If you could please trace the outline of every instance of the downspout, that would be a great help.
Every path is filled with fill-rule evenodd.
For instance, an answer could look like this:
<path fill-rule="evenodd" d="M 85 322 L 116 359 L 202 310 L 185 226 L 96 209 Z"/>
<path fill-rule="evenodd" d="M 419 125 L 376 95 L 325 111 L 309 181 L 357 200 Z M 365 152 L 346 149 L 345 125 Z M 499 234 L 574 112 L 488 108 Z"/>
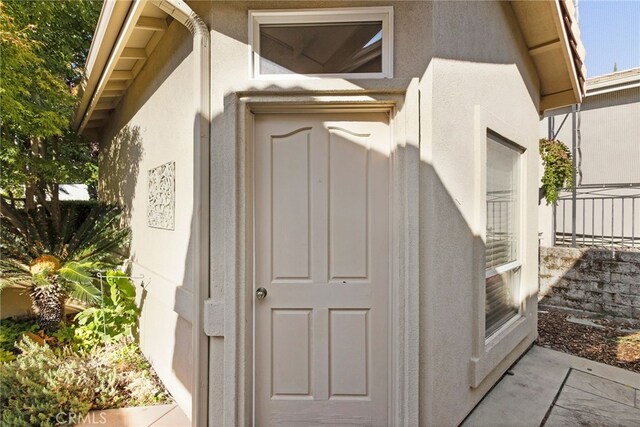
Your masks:
<path fill-rule="evenodd" d="M 193 277 L 192 338 L 193 363 L 192 426 L 207 426 L 208 388 L 208 340 L 203 327 L 203 302 L 208 298 L 209 288 L 209 168 L 210 130 L 210 36 L 208 26 L 183 0 L 152 0 L 152 3 L 182 24 L 192 33 L 198 86 L 196 90 L 197 108 L 198 113 L 194 123 L 194 216 L 191 229 L 191 237 L 194 250 Z"/>

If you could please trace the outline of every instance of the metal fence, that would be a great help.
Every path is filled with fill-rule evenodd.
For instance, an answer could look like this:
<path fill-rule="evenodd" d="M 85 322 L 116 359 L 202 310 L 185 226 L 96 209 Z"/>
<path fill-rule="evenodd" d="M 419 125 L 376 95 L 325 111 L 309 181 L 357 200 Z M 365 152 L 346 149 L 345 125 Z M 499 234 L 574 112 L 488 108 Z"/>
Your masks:
<path fill-rule="evenodd" d="M 621 184 L 619 185 L 593 185 L 578 187 L 574 189 L 562 189 L 559 197 L 553 209 L 554 246 L 579 246 L 602 247 L 614 249 L 640 249 L 640 184 Z"/>

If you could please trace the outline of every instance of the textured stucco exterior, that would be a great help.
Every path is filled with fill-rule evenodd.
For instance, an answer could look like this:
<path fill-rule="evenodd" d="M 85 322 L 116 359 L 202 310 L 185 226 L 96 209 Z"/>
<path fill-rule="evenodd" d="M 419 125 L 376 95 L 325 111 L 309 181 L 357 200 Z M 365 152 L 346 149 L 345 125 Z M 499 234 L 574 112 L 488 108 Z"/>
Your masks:
<path fill-rule="evenodd" d="M 104 200 L 123 204 L 132 231 L 131 254 L 131 274 L 144 277 L 134 280 L 142 309 L 140 324 L 140 347 L 185 413 L 190 414 L 192 381 L 191 326 L 191 295 L 192 283 L 190 241 L 193 210 L 193 137 L 195 115 L 192 53 L 192 37 L 186 29 L 179 25 L 172 25 L 155 52 L 132 85 L 112 116 L 101 138 L 99 197 Z M 149 227 L 147 223 L 148 171 L 167 162 L 175 162 L 175 230 L 167 230 Z"/>
<path fill-rule="evenodd" d="M 537 79 L 508 3 L 437 2 L 434 7 L 433 24 L 433 56 L 428 65 L 427 86 L 421 93 L 429 104 L 423 105 L 422 114 L 420 220 L 421 327 L 420 420 L 423 425 L 454 425 L 459 423 L 517 357 L 536 337 L 536 310 L 534 294 L 537 286 L 537 243 L 535 227 L 524 227 L 523 232 L 523 258 L 522 281 L 523 291 L 529 296 L 526 301 L 526 337 L 518 343 L 511 343 L 509 350 L 493 347 L 503 355 L 496 359 L 495 368 L 475 389 L 469 385 L 469 368 L 472 358 L 492 358 L 491 350 L 484 343 L 484 330 L 479 331 L 477 312 L 478 290 L 484 281 L 484 266 L 479 255 L 483 253 L 482 228 L 479 218 L 482 207 L 475 204 L 479 194 L 478 182 L 485 169 L 476 159 L 486 142 L 474 126 L 474 110 L 478 105 L 489 119 L 488 127 L 526 148 L 523 157 L 524 169 L 523 220 L 525 224 L 536 224 L 537 190 Z"/>
<path fill-rule="evenodd" d="M 407 425 L 458 425 L 497 380 L 536 338 L 537 227 L 522 227 L 522 285 L 525 296 L 523 318 L 485 344 L 482 287 L 484 283 L 482 201 L 483 152 L 488 128 L 523 147 L 523 224 L 537 224 L 538 167 L 537 156 L 539 93 L 538 79 L 510 4 L 501 2 L 437 2 L 407 1 L 261 2 L 217 1 L 189 3 L 211 30 L 211 300 L 224 302 L 239 288 L 253 286 L 243 266 L 251 261 L 241 252 L 251 225 L 226 216 L 224 200 L 234 200 L 238 190 L 237 163 L 245 158 L 226 142 L 239 126 L 233 113 L 238 93 L 278 98 L 314 95 L 401 94 L 409 90 L 411 79 L 416 79 L 420 102 L 410 124 L 419 136 L 403 155 L 418 162 L 417 187 L 411 210 L 404 212 L 409 221 L 417 221 L 417 232 L 405 250 L 415 255 L 416 278 L 406 285 L 419 293 L 415 323 L 404 325 L 419 336 L 419 351 L 416 392 L 404 398 L 417 400 L 417 412 L 406 416 Z M 191 35 L 177 22 L 170 23 L 168 31 L 120 103 L 102 136 L 101 198 L 126 203 L 133 232 L 132 254 L 134 274 L 144 274 L 145 294 L 141 330 L 142 348 L 182 408 L 190 412 L 191 373 L 190 238 L 193 209 L 193 140 L 195 109 L 193 99 L 195 89 Z M 360 80 L 327 79 L 274 81 L 254 80 L 249 78 L 248 10 L 392 5 L 394 9 L 394 79 Z M 235 384 L 236 370 L 250 379 L 251 353 L 239 351 L 235 360 L 227 359 L 229 345 L 236 349 L 250 349 L 251 330 L 246 318 L 235 319 L 242 334 L 209 338 L 209 424 L 214 425 L 249 425 L 251 418 L 251 383 Z M 176 211 L 175 232 L 150 228 L 146 224 L 147 170 L 170 161 L 176 162 Z M 225 323 L 234 316 L 234 306 L 225 305 Z M 231 253 L 237 254 L 241 265 L 227 265 Z M 218 242 L 233 242 L 229 247 Z"/>

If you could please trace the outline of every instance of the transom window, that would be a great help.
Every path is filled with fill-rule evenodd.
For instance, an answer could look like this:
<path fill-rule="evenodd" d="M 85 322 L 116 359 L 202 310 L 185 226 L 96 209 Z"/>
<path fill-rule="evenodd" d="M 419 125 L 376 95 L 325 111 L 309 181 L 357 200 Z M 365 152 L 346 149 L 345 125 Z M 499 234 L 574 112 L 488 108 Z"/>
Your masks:
<path fill-rule="evenodd" d="M 392 77 L 392 7 L 376 7 L 372 8 L 327 9 L 275 11 L 249 11 L 250 27 L 249 39 L 252 51 L 252 76 L 259 78 L 287 78 L 304 76 L 313 77 L 360 77 L 377 78 Z"/>
<path fill-rule="evenodd" d="M 520 160 L 522 151 L 496 135 L 489 133 L 487 137 L 486 182 L 486 230 L 485 253 L 485 283 L 486 287 L 485 316 L 486 334 L 487 338 L 520 313 L 520 250 L 521 198 L 520 190 L 521 176 Z"/>

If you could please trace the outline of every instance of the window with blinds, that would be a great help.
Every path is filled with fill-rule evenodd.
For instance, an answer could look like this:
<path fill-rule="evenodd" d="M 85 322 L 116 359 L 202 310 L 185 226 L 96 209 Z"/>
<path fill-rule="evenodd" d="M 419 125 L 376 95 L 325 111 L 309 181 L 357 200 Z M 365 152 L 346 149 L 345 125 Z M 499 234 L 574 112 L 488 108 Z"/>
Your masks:
<path fill-rule="evenodd" d="M 520 160 L 521 152 L 502 140 L 497 136 L 489 133 L 487 138 L 486 191 L 486 210 L 485 277 L 486 290 L 485 313 L 486 336 L 490 335 L 519 313 L 519 240 L 520 212 Z"/>

